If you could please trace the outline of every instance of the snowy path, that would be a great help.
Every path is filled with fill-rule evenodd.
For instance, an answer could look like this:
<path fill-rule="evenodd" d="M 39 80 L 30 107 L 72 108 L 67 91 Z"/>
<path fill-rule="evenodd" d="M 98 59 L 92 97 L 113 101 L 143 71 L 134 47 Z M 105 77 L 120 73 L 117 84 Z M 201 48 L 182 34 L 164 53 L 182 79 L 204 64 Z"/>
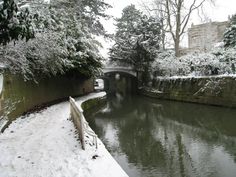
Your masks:
<path fill-rule="evenodd" d="M 127 176 L 126 174 L 108 152 L 100 140 L 98 140 L 98 149 L 96 150 L 94 146 L 86 145 L 86 151 L 83 151 L 77 138 L 73 124 L 69 119 L 69 102 L 64 102 L 59 104 L 49 107 L 37 113 L 33 113 L 27 116 L 19 118 L 18 120 L 11 124 L 9 128 L 2 134 L 0 134 L 0 177 L 107 177 L 118 177 Z M 101 96 L 101 93 L 98 93 L 83 97 L 79 100 L 85 100 L 92 96 L 93 97 Z M 99 156 L 95 159 L 91 158 L 95 155 Z"/>

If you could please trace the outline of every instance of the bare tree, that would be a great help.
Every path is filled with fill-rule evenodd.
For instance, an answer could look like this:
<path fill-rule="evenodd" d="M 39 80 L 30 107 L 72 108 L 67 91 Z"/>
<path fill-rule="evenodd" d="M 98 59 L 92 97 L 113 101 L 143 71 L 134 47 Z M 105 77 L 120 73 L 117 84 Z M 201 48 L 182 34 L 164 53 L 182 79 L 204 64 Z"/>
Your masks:
<path fill-rule="evenodd" d="M 163 30 L 163 43 L 164 45 L 165 37 L 165 33 L 170 33 L 174 43 L 175 53 L 176 57 L 180 56 L 180 42 L 183 36 L 186 31 L 187 26 L 194 11 L 202 10 L 203 6 L 206 2 L 211 2 L 212 4 L 215 0 L 153 0 L 153 3 L 151 8 L 146 5 L 143 3 L 145 10 L 150 12 L 153 11 L 157 13 L 164 27 Z"/>

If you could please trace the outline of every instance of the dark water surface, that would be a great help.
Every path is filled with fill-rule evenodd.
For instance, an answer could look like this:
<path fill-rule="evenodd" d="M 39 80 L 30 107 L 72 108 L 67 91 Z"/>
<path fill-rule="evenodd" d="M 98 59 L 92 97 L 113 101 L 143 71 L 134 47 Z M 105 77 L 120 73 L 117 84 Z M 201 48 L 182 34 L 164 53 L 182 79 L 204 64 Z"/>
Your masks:
<path fill-rule="evenodd" d="M 236 109 L 225 108 L 185 103 L 152 99 L 140 96 L 129 96 L 125 98 L 118 94 L 113 97 L 108 97 L 108 102 L 106 106 L 98 112 L 86 117 L 90 125 L 104 143 L 113 156 L 130 177 L 164 177 L 168 176 L 179 177 L 236 177 Z"/>

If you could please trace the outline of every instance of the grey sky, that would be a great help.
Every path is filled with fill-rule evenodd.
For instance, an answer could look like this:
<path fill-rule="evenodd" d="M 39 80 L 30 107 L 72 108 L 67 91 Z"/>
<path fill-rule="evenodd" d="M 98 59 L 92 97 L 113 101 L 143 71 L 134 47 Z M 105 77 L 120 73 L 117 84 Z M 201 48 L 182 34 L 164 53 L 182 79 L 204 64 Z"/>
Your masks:
<path fill-rule="evenodd" d="M 233 14 L 236 13 L 236 0 L 217 0 L 215 1 L 216 5 L 215 6 L 209 5 L 207 5 L 206 9 L 205 7 L 207 16 L 213 21 L 224 21 L 228 19 L 228 16 Z M 120 17 L 123 8 L 132 3 L 133 4 L 135 4 L 138 9 L 141 1 L 141 0 L 105 0 L 105 1 L 113 6 L 113 8 L 108 10 L 108 13 L 116 17 Z M 194 15 L 191 22 L 195 23 L 193 24 L 197 24 L 201 23 L 200 17 L 199 19 L 197 16 L 198 15 Z M 112 31 L 115 29 L 114 28 L 113 24 L 106 23 L 107 29 L 108 31 Z M 152 0 L 142 0 L 143 2 L 147 2 Z"/>
<path fill-rule="evenodd" d="M 205 8 L 205 12 L 208 17 L 213 21 L 225 21 L 227 20 L 229 15 L 231 15 L 236 14 L 236 0 L 215 0 L 215 6 L 214 6 L 207 4 Z M 122 9 L 128 5 L 132 4 L 136 5 L 137 8 L 140 8 L 140 2 L 149 2 L 153 0 L 104 0 L 107 3 L 111 4 L 114 7 L 107 11 L 107 13 L 115 17 L 120 17 L 122 12 Z M 104 21 L 104 25 L 106 30 L 110 33 L 114 33 L 115 31 L 114 21 L 112 20 L 108 20 L 110 21 Z M 102 43 L 104 47 L 101 52 L 102 52 L 104 56 L 107 56 L 107 49 L 112 45 L 110 44 L 112 43 L 101 40 Z M 200 18 L 195 14 L 194 13 L 189 24 L 189 27 L 192 23 L 197 24 L 198 24 L 202 23 Z M 182 43 L 182 46 L 187 46 L 187 38 L 185 38 Z"/>

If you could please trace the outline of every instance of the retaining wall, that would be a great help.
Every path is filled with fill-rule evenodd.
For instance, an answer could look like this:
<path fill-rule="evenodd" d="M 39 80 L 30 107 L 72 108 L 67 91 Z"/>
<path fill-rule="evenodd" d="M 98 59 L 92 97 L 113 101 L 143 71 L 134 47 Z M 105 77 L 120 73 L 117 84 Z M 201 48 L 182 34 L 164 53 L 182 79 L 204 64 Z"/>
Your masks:
<path fill-rule="evenodd" d="M 18 75 L 13 75 L 5 72 L 4 77 L 3 86 L 3 90 L 0 96 L 1 103 L 2 115 L 7 114 L 8 119 L 13 120 L 17 117 L 29 111 L 37 109 L 66 99 L 70 96 L 79 96 L 84 94 L 89 93 L 94 91 L 93 79 L 86 79 L 73 76 L 61 76 L 53 77 L 49 78 L 37 79 L 37 83 L 33 81 L 25 81 L 22 77 Z"/>
<path fill-rule="evenodd" d="M 221 77 L 212 77 L 190 78 L 159 78 L 154 81 L 152 87 L 147 87 L 140 89 L 140 93 L 147 96 L 163 99 L 182 101 L 189 102 L 207 104 L 212 105 L 232 107 L 236 107 L 236 77 Z"/>

